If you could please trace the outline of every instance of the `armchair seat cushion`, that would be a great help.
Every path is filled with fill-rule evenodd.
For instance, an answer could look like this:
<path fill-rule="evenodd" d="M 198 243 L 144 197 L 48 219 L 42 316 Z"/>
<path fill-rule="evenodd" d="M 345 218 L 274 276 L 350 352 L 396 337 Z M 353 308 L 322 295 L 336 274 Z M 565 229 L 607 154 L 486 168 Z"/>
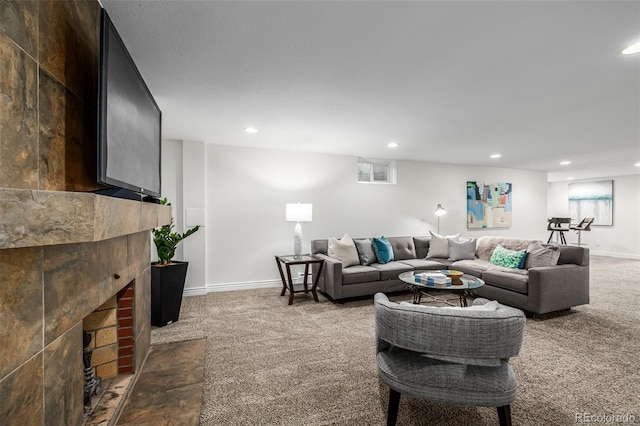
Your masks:
<path fill-rule="evenodd" d="M 460 364 L 429 358 L 425 355 L 397 347 L 393 347 L 386 351 L 379 352 L 377 356 L 378 371 L 382 381 L 387 385 L 401 393 L 438 402 L 454 404 L 498 407 L 510 404 L 516 398 L 516 376 L 507 362 L 501 361 L 499 367 L 491 367 Z"/>

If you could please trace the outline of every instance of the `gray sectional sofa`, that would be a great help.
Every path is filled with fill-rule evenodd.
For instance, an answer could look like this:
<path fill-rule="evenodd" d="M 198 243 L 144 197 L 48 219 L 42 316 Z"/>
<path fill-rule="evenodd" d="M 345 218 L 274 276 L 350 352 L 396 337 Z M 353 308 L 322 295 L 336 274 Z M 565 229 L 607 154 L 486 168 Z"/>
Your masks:
<path fill-rule="evenodd" d="M 583 247 L 559 246 L 559 256 L 556 264 L 551 266 L 533 267 L 526 269 L 513 269 L 494 265 L 490 261 L 492 251 L 499 244 L 508 250 L 525 250 L 534 240 L 487 236 L 476 239 L 476 256 L 472 259 L 454 261 L 447 258 L 427 258 L 431 237 L 387 237 L 393 250 L 394 260 L 385 264 L 355 265 L 343 268 L 341 261 L 328 256 L 328 240 L 311 240 L 312 254 L 325 260 L 318 286 L 321 291 L 334 300 L 341 300 L 353 297 L 407 290 L 406 286 L 398 277 L 399 273 L 415 270 L 455 269 L 481 278 L 487 284 L 475 291 L 477 295 L 536 314 L 543 314 L 589 303 L 589 250 Z"/>

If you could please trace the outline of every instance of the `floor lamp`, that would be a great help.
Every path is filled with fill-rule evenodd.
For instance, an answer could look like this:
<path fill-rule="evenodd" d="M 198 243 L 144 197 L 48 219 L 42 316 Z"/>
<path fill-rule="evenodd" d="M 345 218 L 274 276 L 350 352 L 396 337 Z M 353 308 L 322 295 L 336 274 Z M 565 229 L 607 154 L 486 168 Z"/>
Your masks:
<path fill-rule="evenodd" d="M 290 203 L 286 203 L 286 221 L 292 222 L 296 222 L 294 230 L 294 258 L 300 258 L 302 251 L 302 228 L 300 222 L 308 222 L 312 221 L 312 204 Z"/>
<path fill-rule="evenodd" d="M 437 217 L 438 218 L 437 233 L 440 234 L 440 216 L 444 216 L 442 215 L 446 214 L 446 210 L 441 204 L 437 204 L 437 206 L 434 212 L 434 213 Z"/>

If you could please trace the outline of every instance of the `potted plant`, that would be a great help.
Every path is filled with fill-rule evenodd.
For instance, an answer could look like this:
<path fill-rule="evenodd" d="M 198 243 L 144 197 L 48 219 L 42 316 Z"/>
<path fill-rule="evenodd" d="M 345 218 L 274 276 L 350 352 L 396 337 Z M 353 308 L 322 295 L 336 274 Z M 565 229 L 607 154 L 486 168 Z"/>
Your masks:
<path fill-rule="evenodd" d="M 175 255 L 176 247 L 181 241 L 199 230 L 198 225 L 181 234 L 174 231 L 173 217 L 171 223 L 153 230 L 153 240 L 157 250 L 159 261 L 151 263 L 151 325 L 161 327 L 178 320 L 187 272 L 188 262 L 172 260 Z M 170 205 L 165 197 L 160 203 L 164 205 Z"/>

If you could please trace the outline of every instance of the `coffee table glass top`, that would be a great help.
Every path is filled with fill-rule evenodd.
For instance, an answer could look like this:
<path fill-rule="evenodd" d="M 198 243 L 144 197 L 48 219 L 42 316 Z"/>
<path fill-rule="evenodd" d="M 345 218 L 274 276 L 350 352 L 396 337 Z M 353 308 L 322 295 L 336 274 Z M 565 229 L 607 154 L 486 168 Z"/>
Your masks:
<path fill-rule="evenodd" d="M 413 274 L 427 272 L 438 272 L 438 270 L 418 270 L 416 271 L 411 271 L 405 272 L 399 275 L 399 279 L 408 284 L 419 287 L 431 289 L 454 290 L 468 290 L 481 287 L 486 283 L 481 279 L 471 275 L 465 274 L 460 277 L 461 284 L 453 284 L 447 287 L 441 286 L 431 286 L 424 283 L 416 282 Z"/>

